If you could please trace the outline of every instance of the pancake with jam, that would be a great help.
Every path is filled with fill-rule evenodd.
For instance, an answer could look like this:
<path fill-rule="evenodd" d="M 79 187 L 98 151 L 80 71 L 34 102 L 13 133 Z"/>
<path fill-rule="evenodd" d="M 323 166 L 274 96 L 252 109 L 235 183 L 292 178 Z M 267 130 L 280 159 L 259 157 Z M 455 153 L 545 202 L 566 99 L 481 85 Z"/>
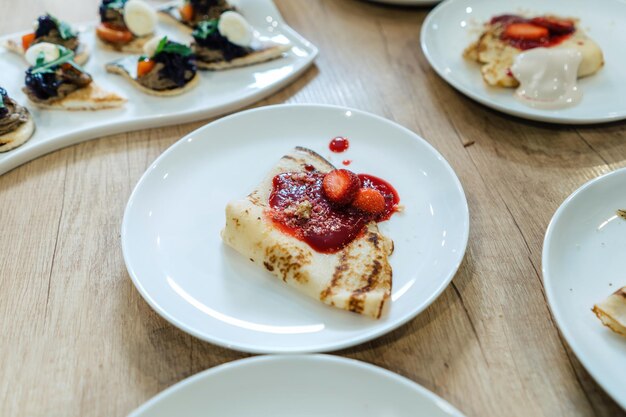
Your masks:
<path fill-rule="evenodd" d="M 226 207 L 226 225 L 222 232 L 222 240 L 245 257 L 271 273 L 290 286 L 328 305 L 379 319 L 390 296 L 392 284 L 392 271 L 388 258 L 393 251 L 393 241 L 380 233 L 376 222 L 388 219 L 395 212 L 399 200 L 392 186 L 377 178 L 365 175 L 357 175 L 346 170 L 337 170 L 321 156 L 306 148 L 298 147 L 282 157 L 253 192 L 243 199 L 229 202 Z"/>
<path fill-rule="evenodd" d="M 595 305 L 592 310 L 602 322 L 602 323 L 613 331 L 625 337 L 626 337 L 626 287 L 622 287 L 602 302 Z"/>
<path fill-rule="evenodd" d="M 559 17 L 550 15 L 528 18 L 516 15 L 501 15 L 493 18 L 487 23 L 479 39 L 468 47 L 463 54 L 465 58 L 480 63 L 483 80 L 491 86 L 508 87 L 517 87 L 519 83 L 512 74 L 511 70 L 515 57 L 526 50 L 539 47 L 552 48 L 569 48 L 580 52 L 583 57 L 578 69 L 578 78 L 591 75 L 598 71 L 604 64 L 603 54 L 598 44 L 588 37 L 580 27 L 577 19 Z"/>
<path fill-rule="evenodd" d="M 196 28 L 199 23 L 207 20 L 216 19 L 225 11 L 233 11 L 236 9 L 226 0 L 184 0 L 175 4 L 165 5 L 158 10 L 160 16 L 169 21 L 188 31 Z"/>
<path fill-rule="evenodd" d="M 23 144 L 31 137 L 34 132 L 35 127 L 33 119 L 28 110 L 9 97 L 5 89 L 0 87 L 0 152 L 5 152 L 15 148 Z"/>
<path fill-rule="evenodd" d="M 61 46 L 47 43 L 40 43 L 28 48 L 25 57 L 31 66 L 26 72 L 24 92 L 31 103 L 41 108 L 64 110 L 100 110 L 120 107 L 125 103 L 126 99 L 114 93 L 106 91 L 95 84 L 90 74 L 73 61 L 73 52 Z"/>
<path fill-rule="evenodd" d="M 197 65 L 199 69 L 220 70 L 251 65 L 263 62 L 281 57 L 289 48 L 289 46 L 268 41 L 261 41 L 255 34 L 254 30 L 241 14 L 233 11 L 226 11 L 217 18 L 200 22 L 192 33 L 194 40 L 191 47 L 197 58 Z"/>
<path fill-rule="evenodd" d="M 39 16 L 35 24 L 34 32 L 30 32 L 17 39 L 8 39 L 4 46 L 9 50 L 23 56 L 28 48 L 33 45 L 44 42 L 53 44 L 60 45 L 74 52 L 74 61 L 81 65 L 87 62 L 89 55 L 88 46 L 80 41 L 78 33 L 67 23 L 60 20 L 49 14 Z"/>
<path fill-rule="evenodd" d="M 100 45 L 105 48 L 119 52 L 130 53 L 141 53 L 145 44 L 153 38 L 158 18 L 155 10 L 142 0 L 102 0 L 99 11 L 101 22 L 96 28 L 96 35 Z"/>
<path fill-rule="evenodd" d="M 110 73 L 118 74 L 129 80 L 134 86 L 144 93 L 159 96 L 172 96 L 182 94 L 194 88 L 199 83 L 199 76 L 196 70 L 195 57 L 188 46 L 168 40 L 167 36 L 160 39 L 155 38 L 146 45 L 144 49 L 145 55 L 138 57 L 128 57 L 113 62 L 106 65 L 106 70 Z"/>

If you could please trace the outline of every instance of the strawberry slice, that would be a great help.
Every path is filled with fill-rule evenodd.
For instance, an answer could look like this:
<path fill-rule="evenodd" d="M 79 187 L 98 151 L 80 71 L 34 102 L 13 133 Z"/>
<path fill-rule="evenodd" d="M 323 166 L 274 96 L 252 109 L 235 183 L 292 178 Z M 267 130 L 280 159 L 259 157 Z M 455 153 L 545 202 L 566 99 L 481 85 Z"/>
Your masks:
<path fill-rule="evenodd" d="M 353 206 L 362 211 L 373 214 L 379 214 L 385 211 L 386 205 L 385 199 L 381 192 L 375 189 L 371 188 L 360 188 L 357 193 L 352 203 Z"/>
<path fill-rule="evenodd" d="M 338 169 L 331 171 L 324 176 L 322 183 L 323 190 L 327 198 L 333 203 L 341 206 L 349 204 L 355 197 L 361 186 L 360 180 L 356 174 L 346 169 Z"/>
<path fill-rule="evenodd" d="M 549 35 L 549 31 L 547 28 L 529 23 L 514 23 L 507 26 L 503 34 L 505 38 L 515 39 L 530 40 L 539 40 L 543 38 L 547 38 Z"/>
<path fill-rule="evenodd" d="M 558 35 L 568 34 L 575 31 L 575 26 L 573 21 L 569 20 L 565 20 L 559 19 L 552 17 L 536 17 L 532 19 L 529 22 L 535 25 L 547 28 L 550 33 Z"/>

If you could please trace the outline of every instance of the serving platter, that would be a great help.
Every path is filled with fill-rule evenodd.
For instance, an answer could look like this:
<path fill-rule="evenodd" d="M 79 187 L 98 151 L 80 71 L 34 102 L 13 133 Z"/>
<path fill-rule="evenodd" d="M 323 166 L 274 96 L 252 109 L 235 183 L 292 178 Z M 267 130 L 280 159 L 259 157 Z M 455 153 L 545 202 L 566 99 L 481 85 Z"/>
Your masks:
<path fill-rule="evenodd" d="M 318 105 L 281 105 L 249 110 L 217 120 L 191 133 L 164 152 L 147 170 L 131 195 L 124 216 L 121 235 L 124 258 L 131 278 L 144 299 L 162 316 L 177 327 L 201 339 L 233 349 L 255 353 L 316 352 L 337 350 L 370 340 L 394 329 L 416 316 L 435 300 L 451 280 L 463 259 L 469 231 L 469 213 L 463 189 L 453 170 L 439 153 L 423 139 L 407 129 L 381 117 L 348 108 Z M 378 320 L 330 307 L 291 288 L 265 270 L 225 245 L 219 235 L 225 223 L 225 206 L 229 201 L 245 197 L 278 160 L 296 146 L 309 147 L 339 167 L 347 157 L 352 171 L 371 174 L 389 181 L 398 191 L 403 210 L 379 225 L 381 232 L 394 240 L 394 252 L 390 258 L 394 280 L 389 311 Z M 332 154 L 328 147 L 330 139 L 340 135 L 349 137 L 350 147 L 346 153 Z"/>
<path fill-rule="evenodd" d="M 268 416 L 277 417 L 311 417 L 324 416 L 329 417 L 360 416 L 364 417 L 387 416 L 403 417 L 416 416 L 441 417 L 463 417 L 462 413 L 440 397 L 412 381 L 387 370 L 355 360 L 325 355 L 283 355 L 254 357 L 228 363 L 197 374 L 182 381 L 162 392 L 131 413 L 128 417 L 167 417 L 174 416 L 197 417 L 211 415 L 226 417 Z"/>
<path fill-rule="evenodd" d="M 578 358 L 592 376 L 622 408 L 626 409 L 626 376 L 623 365 L 626 354 L 626 338 L 619 336 L 604 326 L 591 310 L 595 303 L 599 303 L 621 287 L 626 286 L 626 259 L 624 255 L 626 248 L 626 221 L 617 216 L 617 209 L 626 209 L 626 167 L 597 178 L 585 184 L 568 197 L 555 213 L 546 232 L 542 258 L 543 279 L 548 302 L 559 329 Z"/>
<path fill-rule="evenodd" d="M 514 0 L 508 1 L 476 0 L 447 0 L 433 9 L 424 22 L 421 32 L 421 47 L 432 68 L 448 83 L 462 93 L 482 104 L 502 112 L 527 119 L 547 122 L 567 124 L 583 124 L 611 122 L 626 119 L 626 85 L 623 81 L 623 75 L 626 64 L 626 56 L 623 52 L 626 41 L 626 31 L 622 30 L 626 22 L 626 2 L 619 0 L 607 0 L 600 2 L 591 2 L 584 0 Z M 578 84 L 583 93 L 582 101 L 577 105 L 569 108 L 556 110 L 542 110 L 529 107 L 519 102 L 514 96 L 515 89 L 490 87 L 483 81 L 478 64 L 464 59 L 462 55 L 464 49 L 480 35 L 482 24 L 497 15 L 514 13 L 531 15 L 548 14 L 579 18 L 582 29 L 597 42 L 604 54 L 605 66 L 595 74 L 579 80 Z"/>
<path fill-rule="evenodd" d="M 28 66 L 21 57 L 0 48 L 0 83 L 15 100 L 27 106 L 33 115 L 37 128 L 32 138 L 20 147 L 5 153 L 0 153 L 0 174 L 51 151 L 83 141 L 115 133 L 182 123 L 222 115 L 253 103 L 273 93 L 293 81 L 312 64 L 318 52 L 317 48 L 293 30 L 285 23 L 271 0 L 242 0 L 238 2 L 239 10 L 259 33 L 262 38 L 281 43 L 289 43 L 292 47 L 282 58 L 248 67 L 214 72 L 200 71 L 200 84 L 188 93 L 173 97 L 157 97 L 144 94 L 132 87 L 128 81 L 119 76 L 107 73 L 103 65 L 127 55 L 102 49 L 97 46 L 94 31 L 95 23 L 79 26 L 82 41 L 89 45 L 92 55 L 85 68 L 99 85 L 126 97 L 128 101 L 122 109 L 87 112 L 72 112 L 52 110 L 40 110 L 27 103 L 26 96 L 21 90 L 24 84 L 24 72 Z M 190 36 L 175 26 L 164 22 L 159 22 L 156 32 L 181 42 L 190 42 Z M 23 33 L 16 33 L 0 38 L 2 45 L 7 38 L 19 38 Z"/>

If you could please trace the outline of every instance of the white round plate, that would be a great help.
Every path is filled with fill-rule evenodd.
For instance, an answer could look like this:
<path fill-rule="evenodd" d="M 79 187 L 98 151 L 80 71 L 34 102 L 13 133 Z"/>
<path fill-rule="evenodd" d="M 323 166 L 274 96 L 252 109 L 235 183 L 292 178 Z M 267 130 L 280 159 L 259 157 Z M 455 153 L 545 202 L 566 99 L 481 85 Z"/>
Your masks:
<path fill-rule="evenodd" d="M 122 246 L 127 268 L 138 290 L 155 310 L 174 325 L 204 340 L 233 349 L 257 353 L 316 352 L 340 349 L 372 339 L 405 323 L 431 304 L 448 284 L 459 266 L 466 247 L 469 225 L 468 208 L 462 187 L 454 172 L 438 152 L 413 132 L 378 116 L 344 108 L 318 105 L 281 105 L 249 110 L 216 121 L 188 135 L 162 154 L 140 180 L 127 205 L 122 226 Z M 228 201 L 245 197 L 283 155 L 298 145 L 313 149 L 339 166 L 345 158 L 353 160 L 350 169 L 384 178 L 396 187 L 405 210 L 380 225 L 381 231 L 395 241 L 395 250 L 390 258 L 394 280 L 390 312 L 378 321 L 330 307 L 300 293 L 221 242 L 220 233 L 225 221 L 224 208 Z M 346 153 L 331 155 L 327 147 L 332 137 L 348 136 L 352 145 Z"/>
<path fill-rule="evenodd" d="M 461 413 L 443 399 L 412 381 L 384 369 L 355 360 L 325 355 L 290 356 L 262 356 L 240 360 L 216 367 L 190 377 L 165 390 L 131 413 L 129 417 L 202 417 L 211 415 L 225 417 L 269 416 L 274 417 L 342 417 L 349 416 L 372 417 L 384 416 L 405 417 L 462 417 Z"/>
<path fill-rule="evenodd" d="M 550 308 L 563 335 L 583 365 L 612 398 L 626 409 L 626 375 L 624 368 L 626 353 L 626 338 L 619 336 L 603 325 L 591 310 L 594 304 L 603 300 L 619 288 L 626 285 L 626 221 L 616 215 L 616 209 L 626 209 L 626 167 L 588 182 L 572 194 L 556 212 L 547 230 L 543 250 L 543 280 Z"/>
<path fill-rule="evenodd" d="M 482 104 L 508 114 L 528 119 L 556 123 L 579 124 L 610 122 L 626 118 L 626 85 L 624 81 L 626 31 L 622 29 L 626 23 L 626 2 L 622 0 L 589 1 L 585 0 L 516 0 L 504 1 L 482 0 L 447 0 L 435 8 L 427 17 L 422 27 L 421 38 L 422 50 L 433 68 L 442 78 L 459 91 Z M 462 57 L 463 50 L 478 37 L 483 24 L 493 16 L 509 13 L 534 15 L 541 14 L 553 14 L 580 18 L 580 24 L 587 34 L 598 43 L 604 53 L 605 65 L 600 71 L 579 81 L 583 94 L 583 99 L 577 106 L 559 110 L 538 110 L 522 104 L 514 98 L 514 89 L 489 87 L 483 82 L 478 63 L 470 62 Z"/>

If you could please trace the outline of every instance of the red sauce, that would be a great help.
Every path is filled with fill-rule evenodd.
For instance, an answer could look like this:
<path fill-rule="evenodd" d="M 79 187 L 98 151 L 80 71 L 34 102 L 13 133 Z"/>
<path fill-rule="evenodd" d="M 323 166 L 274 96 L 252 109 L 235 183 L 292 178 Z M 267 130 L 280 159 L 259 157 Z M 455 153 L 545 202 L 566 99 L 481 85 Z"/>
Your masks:
<path fill-rule="evenodd" d="M 345 166 L 347 166 L 351 164 L 352 160 L 346 159 L 342 161 L 342 164 Z"/>
<path fill-rule="evenodd" d="M 549 32 L 548 36 L 543 38 L 534 40 L 526 39 L 519 39 L 507 37 L 503 31 L 501 39 L 505 41 L 510 45 L 521 50 L 526 50 L 541 47 L 551 47 L 559 44 L 571 36 L 576 30 L 572 23 L 571 28 L 556 25 L 546 24 L 539 21 L 544 18 L 526 18 L 516 15 L 509 15 L 508 14 L 493 17 L 490 22 L 491 24 L 498 23 L 502 24 L 505 28 L 511 24 L 516 23 L 528 23 L 547 28 Z"/>
<path fill-rule="evenodd" d="M 386 204 L 386 209 L 383 213 L 376 215 L 365 213 L 351 206 L 343 207 L 336 207 L 325 198 L 322 188 L 322 182 L 324 174 L 318 171 L 311 172 L 285 173 L 275 176 L 273 180 L 273 189 L 269 199 L 270 209 L 267 214 L 281 230 L 305 242 L 318 252 L 327 253 L 334 253 L 346 246 L 362 233 L 367 223 L 371 221 L 383 221 L 389 219 L 396 210 L 399 202 L 399 196 L 393 187 L 382 179 L 364 174 L 358 174 L 363 187 L 374 188 L 381 192 L 385 198 Z"/>
<path fill-rule="evenodd" d="M 346 151 L 349 147 L 349 141 L 347 138 L 343 137 L 336 137 L 331 140 L 331 141 L 329 145 L 329 149 L 333 152 L 340 153 Z"/>

